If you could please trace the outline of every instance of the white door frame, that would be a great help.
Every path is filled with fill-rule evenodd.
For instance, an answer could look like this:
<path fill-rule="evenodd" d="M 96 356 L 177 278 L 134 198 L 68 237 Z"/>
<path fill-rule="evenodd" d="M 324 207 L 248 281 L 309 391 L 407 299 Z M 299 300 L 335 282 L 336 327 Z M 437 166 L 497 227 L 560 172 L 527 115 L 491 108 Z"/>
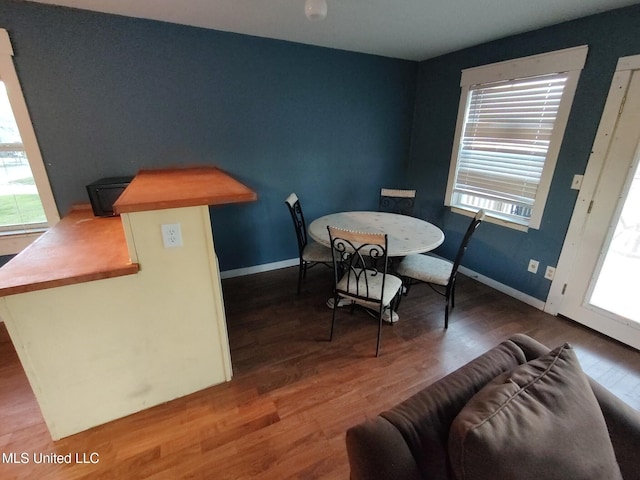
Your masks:
<path fill-rule="evenodd" d="M 588 216 L 588 212 L 597 187 L 600 176 L 613 136 L 624 101 L 631 76 L 634 70 L 640 70 L 640 55 L 619 58 L 601 119 L 576 203 L 565 239 L 554 277 L 544 310 L 550 314 L 557 315 L 561 307 L 564 290 L 571 274 L 572 268 L 576 259 L 577 247 L 580 241 Z"/>

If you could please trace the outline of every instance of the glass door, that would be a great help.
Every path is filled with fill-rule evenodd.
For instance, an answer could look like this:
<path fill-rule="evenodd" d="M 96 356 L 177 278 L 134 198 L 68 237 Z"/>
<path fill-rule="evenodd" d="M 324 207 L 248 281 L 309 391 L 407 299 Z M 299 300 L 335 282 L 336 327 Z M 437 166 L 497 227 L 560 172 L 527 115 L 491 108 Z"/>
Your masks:
<path fill-rule="evenodd" d="M 623 317 L 640 325 L 640 252 L 640 169 L 638 169 L 636 157 L 636 166 L 624 196 L 620 203 L 621 208 L 607 248 L 590 293 L 590 304 L 614 315 Z"/>
<path fill-rule="evenodd" d="M 546 306 L 557 305 L 558 313 L 640 350 L 640 242 L 640 172 L 638 167 L 640 136 L 640 70 L 633 70 L 617 77 L 621 79 L 615 89 L 619 102 L 611 108 L 606 107 L 600 124 L 612 124 L 611 130 L 606 136 L 606 146 L 593 149 L 603 152 L 598 167 L 588 168 L 583 182 L 588 181 L 593 190 L 589 197 L 581 198 L 585 205 L 580 214 L 575 212 L 556 273 L 556 281 L 560 270 L 560 279 L 553 287 Z M 570 263 L 563 263 L 563 256 L 572 259 Z"/>

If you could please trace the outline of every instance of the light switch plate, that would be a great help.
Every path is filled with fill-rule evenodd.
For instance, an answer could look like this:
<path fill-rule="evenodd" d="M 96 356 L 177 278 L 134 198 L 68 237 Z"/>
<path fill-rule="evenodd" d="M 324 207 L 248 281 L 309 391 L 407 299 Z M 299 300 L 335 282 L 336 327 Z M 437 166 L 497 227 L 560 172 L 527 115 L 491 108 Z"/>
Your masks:
<path fill-rule="evenodd" d="M 169 248 L 182 247 L 183 243 L 181 231 L 181 226 L 178 222 L 177 224 L 162 224 L 161 226 L 164 248 Z"/>
<path fill-rule="evenodd" d="M 583 175 L 576 174 L 573 178 L 571 186 L 571 189 L 578 190 L 580 190 L 583 179 Z"/>

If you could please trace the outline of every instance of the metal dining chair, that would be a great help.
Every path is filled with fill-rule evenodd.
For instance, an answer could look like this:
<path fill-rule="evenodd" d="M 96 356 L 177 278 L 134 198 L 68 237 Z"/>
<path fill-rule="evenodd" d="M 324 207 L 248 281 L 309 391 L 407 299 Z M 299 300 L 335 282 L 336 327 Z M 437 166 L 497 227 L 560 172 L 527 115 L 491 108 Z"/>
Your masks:
<path fill-rule="evenodd" d="M 466 251 L 471 237 L 485 217 L 485 210 L 478 210 L 468 227 L 453 262 L 426 254 L 415 254 L 407 256 L 397 266 L 395 273 L 402 277 L 407 295 L 412 284 L 419 283 L 426 283 L 437 293 L 445 297 L 445 330 L 448 326 L 449 310 L 455 307 L 455 296 L 456 276 L 462 259 Z"/>
<path fill-rule="evenodd" d="M 332 256 L 331 249 L 315 242 L 309 239 L 307 234 L 306 225 L 300 201 L 295 193 L 291 193 L 285 201 L 292 217 L 297 239 L 299 255 L 299 267 L 297 293 L 300 294 L 302 281 L 306 274 L 307 269 L 319 264 L 323 264 L 330 268 L 332 264 Z"/>
<path fill-rule="evenodd" d="M 336 315 L 340 299 L 345 299 L 351 303 L 351 313 L 356 304 L 376 313 L 378 321 L 378 330 L 375 356 L 379 356 L 383 316 L 384 310 L 389 309 L 390 316 L 399 301 L 402 285 L 402 279 L 387 273 L 387 256 L 388 252 L 387 235 L 383 234 L 356 232 L 328 226 L 333 258 L 334 284 L 333 311 L 330 337 L 332 341 L 334 331 Z M 370 258 L 377 259 L 381 270 L 371 265 Z"/>
<path fill-rule="evenodd" d="M 414 211 L 416 190 L 392 189 L 386 188 L 382 188 L 380 194 L 379 207 L 379 211 L 384 212 L 395 213 L 412 216 Z"/>

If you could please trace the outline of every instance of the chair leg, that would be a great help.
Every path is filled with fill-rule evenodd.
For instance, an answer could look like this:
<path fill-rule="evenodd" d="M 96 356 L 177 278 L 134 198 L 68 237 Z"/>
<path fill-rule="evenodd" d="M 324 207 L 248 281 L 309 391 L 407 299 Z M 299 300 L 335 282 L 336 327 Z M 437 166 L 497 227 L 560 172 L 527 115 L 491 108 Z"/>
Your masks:
<path fill-rule="evenodd" d="M 338 308 L 339 296 L 334 294 L 333 311 L 332 316 L 332 320 L 330 334 L 329 341 L 332 341 L 334 330 L 335 321 L 337 306 Z"/>
<path fill-rule="evenodd" d="M 448 327 L 449 308 L 449 303 L 448 299 L 447 299 L 445 307 L 445 323 L 444 328 L 447 329 Z"/>
<path fill-rule="evenodd" d="M 299 269 L 298 281 L 297 294 L 299 295 L 301 292 L 301 286 L 302 282 L 304 265 L 304 261 L 302 259 L 300 260 Z"/>
<path fill-rule="evenodd" d="M 412 284 L 411 280 L 407 278 L 407 280 L 405 283 L 403 280 L 403 285 L 404 293 L 403 293 L 406 297 L 409 293 L 409 291 L 412 285 Z"/>
<path fill-rule="evenodd" d="M 380 356 L 379 355 L 380 348 L 381 338 L 382 320 L 383 308 L 384 307 L 380 306 L 379 313 L 379 322 L 377 338 L 376 351 L 376 357 Z"/>
<path fill-rule="evenodd" d="M 452 310 L 455 306 L 455 278 L 454 278 L 450 287 L 451 304 L 451 308 Z"/>
<path fill-rule="evenodd" d="M 455 286 L 455 278 L 447 287 L 445 293 L 445 303 L 446 301 L 445 310 L 445 329 L 448 329 L 449 310 L 454 308 Z"/>
<path fill-rule="evenodd" d="M 397 311 L 399 308 L 400 302 L 403 295 L 402 290 L 402 288 L 401 288 L 396 297 L 395 301 L 396 302 L 392 301 L 392 304 L 395 303 L 395 310 Z"/>
<path fill-rule="evenodd" d="M 394 300 L 392 300 L 390 307 L 392 311 L 394 311 L 398 312 L 401 301 L 403 295 L 402 291 L 402 287 L 398 292 Z"/>

